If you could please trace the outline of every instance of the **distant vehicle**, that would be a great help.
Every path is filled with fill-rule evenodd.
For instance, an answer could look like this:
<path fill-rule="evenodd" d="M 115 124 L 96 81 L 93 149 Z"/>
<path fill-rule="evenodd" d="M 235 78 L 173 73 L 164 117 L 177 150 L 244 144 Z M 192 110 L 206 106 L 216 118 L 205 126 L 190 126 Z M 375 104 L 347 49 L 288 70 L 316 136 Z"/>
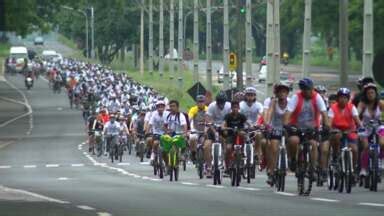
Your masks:
<path fill-rule="evenodd" d="M 292 90 L 293 86 L 295 80 L 293 76 L 289 73 L 284 71 L 280 71 L 280 82 L 282 82 L 286 84 L 291 87 Z M 265 82 L 267 77 L 267 65 L 263 65 L 260 70 L 259 72 L 258 81 L 260 83 Z"/>
<path fill-rule="evenodd" d="M 28 64 L 28 52 L 26 47 L 21 46 L 17 46 L 15 47 L 11 47 L 10 50 L 10 54 L 8 59 L 7 60 L 6 68 L 7 72 L 22 72 L 28 67 L 27 62 Z"/>
<path fill-rule="evenodd" d="M 39 36 L 37 37 L 35 37 L 34 41 L 34 45 L 44 45 L 44 41 L 43 37 Z"/>
<path fill-rule="evenodd" d="M 180 57 L 177 56 L 179 56 L 177 51 L 175 48 L 173 51 L 173 56 L 172 56 L 174 60 L 176 60 Z M 166 59 L 170 59 L 171 58 L 170 53 L 168 53 L 163 57 Z"/>
<path fill-rule="evenodd" d="M 267 71 L 267 65 L 262 65 L 259 71 L 258 82 L 261 83 L 266 81 Z"/>
<path fill-rule="evenodd" d="M 62 55 L 53 50 L 44 50 L 42 53 L 42 58 L 44 62 L 48 61 L 61 62 L 63 59 Z"/>

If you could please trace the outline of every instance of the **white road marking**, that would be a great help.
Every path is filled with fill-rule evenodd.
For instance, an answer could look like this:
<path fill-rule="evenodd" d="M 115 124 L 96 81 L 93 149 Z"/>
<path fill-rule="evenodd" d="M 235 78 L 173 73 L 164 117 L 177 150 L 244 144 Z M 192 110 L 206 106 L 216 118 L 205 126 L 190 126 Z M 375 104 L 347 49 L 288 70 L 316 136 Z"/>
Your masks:
<path fill-rule="evenodd" d="M 0 186 L 2 190 L 11 192 L 20 193 L 35 197 L 36 198 L 42 199 L 51 202 L 53 202 L 61 204 L 69 204 L 70 202 L 57 199 L 46 196 L 39 194 L 31 192 L 25 190 L 9 188 L 2 186 Z"/>
<path fill-rule="evenodd" d="M 209 184 L 205 186 L 213 188 L 222 189 L 226 187 L 219 185 L 211 185 Z"/>
<path fill-rule="evenodd" d="M 280 195 L 289 196 L 295 196 L 297 195 L 293 193 L 283 192 L 273 192 Z"/>
<path fill-rule="evenodd" d="M 24 165 L 24 168 L 36 168 L 38 166 L 34 165 Z"/>
<path fill-rule="evenodd" d="M 360 205 L 371 206 L 378 207 L 384 207 L 384 204 L 378 203 L 373 203 L 365 202 L 361 202 L 357 204 Z"/>
<path fill-rule="evenodd" d="M 151 163 L 148 161 L 144 161 L 146 162 L 140 162 L 141 165 L 149 165 Z"/>
<path fill-rule="evenodd" d="M 236 187 L 241 190 L 255 191 L 259 191 L 262 189 L 257 188 L 245 187 Z"/>
<path fill-rule="evenodd" d="M 152 178 L 149 179 L 149 180 L 157 182 L 162 181 L 162 179 Z"/>
<path fill-rule="evenodd" d="M 29 129 L 26 134 L 29 135 L 31 132 L 33 128 L 33 114 L 32 116 L 33 111 L 29 103 L 27 98 L 23 92 L 10 82 L 5 79 L 5 81 L 10 87 L 14 89 L 22 96 L 24 101 L 24 105 L 28 110 L 28 112 L 26 113 L 9 120 L 1 124 L 0 123 L 0 128 L 5 126 L 19 119 L 29 115 Z"/>
<path fill-rule="evenodd" d="M 112 216 L 112 214 L 105 212 L 97 212 L 97 215 L 100 216 Z"/>
<path fill-rule="evenodd" d="M 59 164 L 46 164 L 46 167 L 49 168 L 54 168 L 59 167 Z"/>
<path fill-rule="evenodd" d="M 149 180 L 150 178 L 146 176 L 142 176 L 142 179 L 145 180 Z"/>
<path fill-rule="evenodd" d="M 323 198 L 314 197 L 309 199 L 316 201 L 331 202 L 340 202 L 340 200 L 331 199 Z"/>
<path fill-rule="evenodd" d="M 181 182 L 181 184 L 186 185 L 192 186 L 196 186 L 200 184 L 188 182 Z"/>
<path fill-rule="evenodd" d="M 0 165 L 0 169 L 8 169 L 12 167 L 8 165 L 2 165 L 1 167 Z"/>
<path fill-rule="evenodd" d="M 57 109 L 58 111 L 62 111 L 64 109 L 62 107 L 58 107 Z"/>
<path fill-rule="evenodd" d="M 89 206 L 83 205 L 78 205 L 77 207 L 84 210 L 95 210 L 95 208 Z"/>
<path fill-rule="evenodd" d="M 126 163 L 122 162 L 117 164 L 119 166 L 129 166 L 130 164 L 131 163 Z"/>
<path fill-rule="evenodd" d="M 69 180 L 69 178 L 65 177 L 59 177 L 58 180 L 63 181 Z"/>
<path fill-rule="evenodd" d="M 71 164 L 72 167 L 83 167 L 85 165 L 83 164 Z"/>

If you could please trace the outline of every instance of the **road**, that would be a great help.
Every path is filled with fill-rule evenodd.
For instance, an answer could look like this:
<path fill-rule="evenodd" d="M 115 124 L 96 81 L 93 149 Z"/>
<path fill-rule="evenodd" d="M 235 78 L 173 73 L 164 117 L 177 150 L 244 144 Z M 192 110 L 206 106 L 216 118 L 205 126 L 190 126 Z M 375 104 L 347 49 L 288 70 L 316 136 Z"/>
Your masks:
<path fill-rule="evenodd" d="M 39 79 L 31 91 L 25 90 L 22 77 L 16 76 L 6 76 L 8 82 L 0 81 L 0 155 L 0 201 L 1 215 L 132 215 L 136 216 L 153 215 L 175 216 L 186 215 L 293 215 L 297 216 L 316 215 L 382 215 L 384 208 L 383 192 L 384 186 L 380 185 L 379 192 L 373 193 L 361 188 L 354 188 L 352 194 L 342 194 L 322 188 L 314 187 L 311 197 L 300 197 L 296 195 L 296 182 L 293 176 L 287 176 L 286 193 L 278 193 L 265 184 L 266 177 L 264 173 L 259 173 L 251 184 L 242 183 L 241 187 L 234 188 L 229 185 L 229 178 L 224 179 L 223 186 L 213 186 L 211 179 L 198 179 L 194 168 L 190 163 L 186 171 L 181 173 L 179 182 L 169 182 L 167 178 L 162 180 L 152 175 L 152 170 L 147 161 L 140 163 L 136 157 L 125 155 L 122 164 L 113 164 L 104 158 L 98 158 L 90 155 L 84 142 L 86 138 L 80 111 L 70 109 L 65 94 L 55 95 L 49 89 L 46 81 Z"/>

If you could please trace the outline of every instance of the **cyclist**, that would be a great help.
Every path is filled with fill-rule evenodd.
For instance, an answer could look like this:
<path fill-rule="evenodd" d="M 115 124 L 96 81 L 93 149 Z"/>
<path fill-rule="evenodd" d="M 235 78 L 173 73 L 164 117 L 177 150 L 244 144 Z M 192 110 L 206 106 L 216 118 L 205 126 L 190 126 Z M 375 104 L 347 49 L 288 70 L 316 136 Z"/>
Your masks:
<path fill-rule="evenodd" d="M 357 92 L 354 96 L 352 100 L 352 103 L 357 107 L 363 96 L 364 92 L 364 86 L 370 83 L 374 83 L 374 82 L 373 78 L 369 77 L 362 77 L 358 79 L 356 85 L 357 83 L 357 85 L 359 92 Z"/>
<path fill-rule="evenodd" d="M 94 111 L 93 111 L 88 119 L 88 136 L 89 152 L 91 152 L 94 147 L 95 143 L 95 139 L 94 134 L 95 136 L 95 131 L 102 131 L 103 129 L 103 124 L 100 118 L 97 117 L 97 113 Z M 94 155 L 94 152 L 93 153 Z"/>
<path fill-rule="evenodd" d="M 256 99 L 256 88 L 252 87 L 247 87 L 244 91 L 245 96 L 245 100 L 240 102 L 240 112 L 246 116 L 248 125 L 252 127 L 257 125 L 258 118 L 263 115 L 263 105 L 259 102 Z M 266 154 L 263 154 L 262 147 L 265 147 L 266 141 L 263 135 L 264 134 L 258 133 L 255 138 L 254 147 L 257 157 L 256 161 L 260 160 L 263 161 L 264 159 L 264 155 Z"/>
<path fill-rule="evenodd" d="M 268 131 L 270 131 L 270 142 L 268 143 L 267 154 L 268 159 L 267 164 L 268 167 L 267 172 L 268 178 L 267 183 L 272 186 L 274 183 L 274 172 L 276 168 L 276 164 L 279 147 L 283 129 L 283 118 L 284 114 L 287 110 L 288 102 L 289 100 L 288 95 L 290 90 L 289 86 L 283 83 L 279 83 L 274 86 L 274 92 L 275 96 L 271 100 L 267 111 L 269 114 L 265 120 L 267 127 Z"/>
<path fill-rule="evenodd" d="M 164 124 L 167 116 L 168 116 L 169 112 L 164 110 L 166 105 L 164 101 L 157 101 L 156 106 L 156 111 L 154 111 L 150 119 L 148 128 L 146 130 L 146 134 L 149 134 L 150 130 L 151 130 L 153 134 L 152 139 L 153 141 L 152 146 L 152 150 L 150 158 L 151 161 L 153 161 L 155 157 L 155 153 L 157 150 L 159 146 L 160 142 L 160 136 L 164 134 L 165 132 Z"/>
<path fill-rule="evenodd" d="M 103 132 L 105 136 L 105 143 L 106 145 L 104 149 L 105 149 L 105 155 L 104 153 L 105 157 L 109 151 L 109 148 L 114 147 L 110 145 L 114 144 L 117 145 L 120 132 L 122 130 L 122 126 L 121 125 L 116 119 L 115 115 L 111 114 L 113 115 L 110 115 L 110 120 L 105 124 Z"/>
<path fill-rule="evenodd" d="M 227 97 L 224 91 L 220 91 L 216 96 L 216 100 L 209 105 L 207 110 L 206 117 L 206 122 L 211 123 L 218 126 L 223 124 L 225 115 L 226 115 L 231 112 L 231 103 L 227 101 Z M 207 138 L 204 143 L 205 160 L 206 164 L 210 165 L 212 160 L 212 153 L 211 155 L 213 141 L 215 141 L 215 131 L 214 127 L 209 127 L 206 131 L 206 138 Z M 224 140 L 221 135 L 220 139 L 224 147 Z M 208 173 L 209 169 L 207 172 Z"/>
<path fill-rule="evenodd" d="M 289 133 L 287 149 L 289 161 L 289 166 L 292 171 L 296 171 L 296 157 L 299 143 L 301 141 L 299 137 L 295 132 L 291 130 L 291 126 L 296 127 L 316 129 L 320 128 L 320 116 L 322 116 L 322 120 L 325 126 L 325 127 L 329 128 L 329 119 L 328 119 L 326 106 L 323 99 L 318 93 L 314 91 L 313 81 L 309 78 L 305 78 L 299 81 L 299 85 L 300 91 L 293 96 L 290 100 L 288 104 L 287 111 L 284 116 L 284 124 Z M 316 165 L 318 158 L 317 144 L 314 136 L 310 141 L 312 148 L 311 155 L 311 159 L 313 167 L 317 167 Z"/>
<path fill-rule="evenodd" d="M 378 90 L 376 84 L 370 83 L 364 86 L 362 91 L 361 100 L 358 105 L 359 116 L 362 121 L 364 126 L 368 124 L 372 120 L 376 121 L 380 120 L 384 111 L 384 101 L 380 99 L 380 95 L 378 94 Z M 367 138 L 363 138 L 361 141 L 363 149 L 361 156 L 361 167 L 360 176 L 367 176 L 368 158 L 368 146 L 369 146 Z M 384 139 L 380 137 L 378 141 L 382 149 L 384 149 Z"/>
<path fill-rule="evenodd" d="M 327 89 L 324 85 L 317 85 L 315 88 L 315 90 L 323 99 L 327 107 L 328 107 Z"/>
<path fill-rule="evenodd" d="M 240 142 L 243 144 L 245 134 L 243 130 L 244 129 L 246 124 L 248 124 L 247 122 L 247 118 L 244 114 L 240 113 L 240 105 L 238 101 L 232 101 L 231 104 L 231 112 L 225 115 L 223 124 L 222 125 L 223 133 L 226 137 L 225 154 L 225 165 L 227 170 L 230 168 L 231 164 L 230 164 L 233 158 L 233 144 L 234 144 L 236 140 L 235 139 L 236 134 L 234 133 L 239 133 L 240 137 L 242 138 Z M 234 131 L 235 128 L 239 130 L 240 131 Z M 225 130 L 229 128 L 233 129 L 231 130 Z"/>
<path fill-rule="evenodd" d="M 155 102 L 154 100 L 154 105 L 152 105 L 150 110 L 147 112 L 146 113 L 144 119 L 144 131 L 148 131 L 151 132 L 151 128 L 149 128 L 149 122 L 152 116 L 152 115 L 156 110 L 156 105 L 157 101 Z M 146 157 L 149 158 L 150 158 L 150 156 L 152 148 L 152 144 L 153 140 L 151 136 L 146 136 L 146 139 L 147 153 Z"/>
<path fill-rule="evenodd" d="M 140 110 L 139 116 L 133 124 L 133 129 L 132 127 L 133 132 L 134 140 L 136 140 L 136 156 L 139 156 L 138 147 L 139 139 L 137 139 L 141 136 L 144 136 L 145 132 L 144 127 L 145 121 L 145 117 L 146 113 L 144 109 Z"/>
<path fill-rule="evenodd" d="M 204 126 L 205 120 L 205 116 L 208 108 L 205 104 L 206 99 L 204 95 L 197 95 L 196 100 L 197 104 L 191 108 L 190 109 L 188 113 L 189 119 L 192 121 L 191 128 L 192 131 L 199 131 L 201 132 L 205 130 L 205 124 Z M 191 152 L 191 158 L 193 162 L 197 159 L 196 158 L 197 142 L 199 138 L 199 134 L 190 134 L 189 141 Z"/>
<path fill-rule="evenodd" d="M 348 145 L 351 149 L 353 154 L 353 164 L 355 168 L 358 156 L 358 150 L 357 145 L 358 137 L 356 131 L 355 133 L 356 128 L 362 126 L 359 118 L 357 109 L 350 100 L 351 95 L 351 91 L 347 88 L 340 88 L 337 92 L 337 102 L 332 105 L 328 111 L 328 115 L 330 119 L 332 129 L 337 129 L 341 131 L 350 131 L 348 135 Z M 341 135 L 343 135 L 339 133 L 330 137 L 330 143 L 336 155 L 340 153 Z M 322 160 L 322 166 L 323 170 L 322 177 L 325 182 L 327 175 L 326 168 L 327 170 L 327 160 Z M 324 157 L 328 159 L 328 151 L 323 151 Z"/>

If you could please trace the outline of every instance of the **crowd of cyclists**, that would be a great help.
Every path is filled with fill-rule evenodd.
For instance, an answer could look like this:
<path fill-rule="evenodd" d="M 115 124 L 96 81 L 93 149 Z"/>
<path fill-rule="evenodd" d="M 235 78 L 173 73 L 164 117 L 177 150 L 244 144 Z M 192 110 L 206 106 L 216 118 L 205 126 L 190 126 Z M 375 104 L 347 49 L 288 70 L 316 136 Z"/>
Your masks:
<path fill-rule="evenodd" d="M 315 86 L 311 79 L 305 78 L 298 82 L 299 91 L 295 92 L 288 86 L 283 83 L 275 83 L 273 95 L 262 102 L 257 100 L 257 90 L 253 87 L 248 87 L 238 93 L 230 100 L 224 91 L 220 91 L 211 103 L 204 95 L 199 95 L 195 98 L 196 104 L 186 112 L 181 111 L 179 101 L 166 98 L 150 87 L 142 85 L 129 78 L 127 74 L 113 73 L 111 69 L 97 64 L 89 64 L 71 59 L 65 59 L 59 64 L 49 65 L 47 75 L 51 83 L 58 82 L 67 89 L 70 105 L 82 110 L 82 116 L 88 132 L 89 151 L 100 156 L 108 156 L 113 161 L 119 159 L 124 152 L 136 147 L 136 155 L 145 154 L 154 168 L 154 175 L 169 175 L 177 180 L 179 175 L 178 164 L 190 161 L 197 165 L 202 163 L 200 178 L 211 178 L 215 173 L 214 163 L 217 159 L 213 147 L 216 143 L 220 143 L 220 167 L 223 171 L 215 183 L 221 184 L 221 178 L 227 176 L 233 177 L 236 151 L 240 152 L 240 160 L 241 176 L 255 178 L 255 173 L 265 170 L 268 177 L 266 184 L 281 187 L 281 169 L 284 177 L 290 171 L 298 178 L 299 194 L 307 195 L 311 192 L 312 182 L 317 182 L 318 187 L 328 182 L 329 189 L 342 191 L 344 186 L 349 193 L 351 186 L 358 184 L 376 192 L 377 183 L 381 182 L 382 159 L 384 158 L 384 125 L 380 124 L 384 116 L 384 102 L 381 98 L 380 93 L 372 78 L 364 77 L 357 81 L 358 92 L 352 93 L 350 89 L 344 87 L 339 89 L 334 93 L 329 93 L 324 85 Z M 251 143 L 252 149 L 251 156 L 252 173 L 244 172 L 246 152 L 242 150 L 245 143 Z M 139 142 L 144 143 L 144 148 L 139 151 Z M 175 159 L 177 166 L 172 175 Z M 305 179 L 310 182 L 305 186 Z"/>

